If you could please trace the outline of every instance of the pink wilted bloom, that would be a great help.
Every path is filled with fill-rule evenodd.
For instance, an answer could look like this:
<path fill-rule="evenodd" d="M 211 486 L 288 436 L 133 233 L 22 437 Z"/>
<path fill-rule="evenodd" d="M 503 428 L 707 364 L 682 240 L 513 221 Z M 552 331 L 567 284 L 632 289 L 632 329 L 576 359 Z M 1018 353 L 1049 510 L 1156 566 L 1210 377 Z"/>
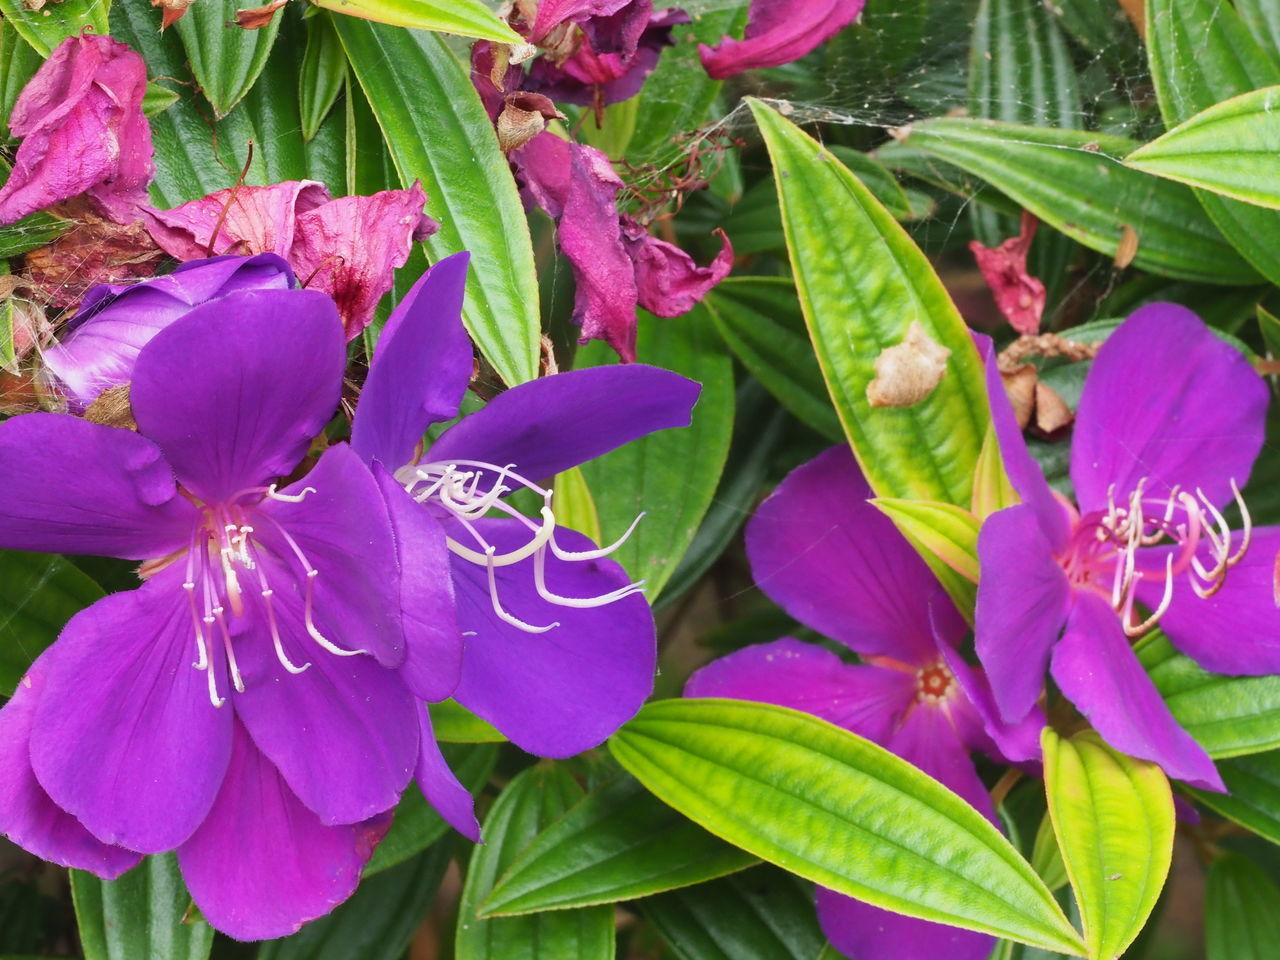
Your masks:
<path fill-rule="evenodd" d="M 427 196 L 418 182 L 408 189 L 382 191 L 372 195 L 333 199 L 325 186 L 317 181 L 290 181 L 277 184 L 225 189 L 167 211 L 146 207 L 140 209 L 153 238 L 168 254 L 184 261 L 223 253 L 251 255 L 270 251 L 286 259 L 305 287 L 330 294 L 337 304 L 349 340 L 370 324 L 377 303 L 393 284 L 395 269 L 405 264 L 414 242 L 424 240 L 439 226 L 422 212 Z"/>
<path fill-rule="evenodd" d="M 618 210 L 617 197 L 624 185 L 605 154 L 593 147 L 569 142 L 545 131 L 511 154 L 521 180 L 526 200 L 540 207 L 557 222 L 559 247 L 572 266 L 577 286 L 573 319 L 582 329 L 582 340 L 603 339 L 627 362 L 635 359 L 637 305 L 660 317 L 676 317 L 686 312 L 731 271 L 733 256 L 731 243 L 721 230 L 722 248 L 710 266 L 700 267 L 684 250 L 651 236 L 641 224 Z"/>
<path fill-rule="evenodd" d="M 601 53 L 617 53 L 628 55 L 635 50 L 640 38 L 653 13 L 653 0 L 541 0 L 528 33 L 531 42 L 540 46 L 554 44 L 558 38 L 557 31 L 562 35 L 576 25 L 585 31 L 594 48 Z"/>
<path fill-rule="evenodd" d="M 1039 222 L 1033 215 L 1025 210 L 1022 215 L 1019 235 L 1008 239 L 991 249 L 974 240 L 969 246 L 1001 312 L 1019 334 L 1034 335 L 1038 333 L 1046 302 L 1046 292 L 1043 282 L 1027 273 L 1027 256 Z"/>
<path fill-rule="evenodd" d="M 740 41 L 726 36 L 717 47 L 700 46 L 700 59 L 711 78 L 723 79 L 750 69 L 780 66 L 805 56 L 854 21 L 862 11 L 866 0 L 752 0 L 744 39 Z"/>
<path fill-rule="evenodd" d="M 12 223 L 33 212 L 86 193 L 103 215 L 119 224 L 135 220 L 135 206 L 147 202 L 146 187 L 153 174 L 151 131 L 141 107 L 146 85 L 146 69 L 141 57 L 123 44 L 104 36 L 82 35 L 70 37 L 58 46 L 19 95 L 9 122 L 13 135 L 23 137 L 9 179 L 0 190 L 0 223 Z"/>

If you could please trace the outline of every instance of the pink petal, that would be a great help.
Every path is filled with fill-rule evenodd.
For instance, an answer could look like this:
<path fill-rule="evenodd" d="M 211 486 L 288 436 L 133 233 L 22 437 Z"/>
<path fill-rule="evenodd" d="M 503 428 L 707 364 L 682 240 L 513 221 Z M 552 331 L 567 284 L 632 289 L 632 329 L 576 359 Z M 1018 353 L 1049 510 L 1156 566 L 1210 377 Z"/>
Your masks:
<path fill-rule="evenodd" d="M 970 242 L 970 248 L 1002 314 L 1006 317 L 1017 332 L 1024 335 L 1034 335 L 1038 332 L 1046 301 L 1046 291 L 1042 282 L 1027 272 L 1027 257 L 1038 223 L 1034 216 L 1024 211 L 1019 235 L 1004 241 L 994 248 L 987 248 L 977 241 Z"/>
<path fill-rule="evenodd" d="M 640 306 L 657 316 L 678 317 L 688 312 L 717 284 L 729 274 L 733 264 L 733 250 L 730 240 L 723 230 L 717 230 L 722 242 L 721 250 L 709 267 L 701 267 L 684 251 L 672 244 L 654 237 L 631 217 L 623 216 L 622 221 L 624 244 L 635 265 L 635 274 Z"/>
<path fill-rule="evenodd" d="M 748 25 L 742 42 L 726 37 L 714 49 L 702 44 L 699 49 L 702 64 L 712 78 L 724 79 L 750 69 L 779 66 L 800 59 L 854 21 L 863 9 L 865 0 L 752 0 Z"/>

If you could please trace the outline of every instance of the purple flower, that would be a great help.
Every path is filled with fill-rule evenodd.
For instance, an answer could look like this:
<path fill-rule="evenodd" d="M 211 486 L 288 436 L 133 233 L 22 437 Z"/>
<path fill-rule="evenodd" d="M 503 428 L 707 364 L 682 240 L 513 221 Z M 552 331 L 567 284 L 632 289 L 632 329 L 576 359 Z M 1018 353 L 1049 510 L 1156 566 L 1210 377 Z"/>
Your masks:
<path fill-rule="evenodd" d="M 0 714 L 4 761 L 0 768 L 0 830 L 47 859 L 114 877 L 143 854 L 174 849 L 195 901 L 214 926 L 242 940 L 285 935 L 347 898 L 423 754 L 420 707 L 401 673 L 405 658 L 393 528 L 374 478 L 347 445 L 331 446 L 301 481 L 287 480 L 335 412 L 346 360 L 341 322 L 330 298 L 312 291 L 241 291 L 197 307 L 155 335 L 138 354 L 129 391 L 138 433 L 64 415 L 32 413 L 0 423 L 0 469 L 9 491 L 0 508 L 0 543 L 4 548 L 113 556 L 142 561 L 140 588 L 107 596 L 73 618 Z"/>
<path fill-rule="evenodd" d="M 649 606 L 622 569 L 586 538 L 557 524 L 551 491 L 542 481 L 654 430 L 688 425 L 700 386 L 673 373 L 641 365 L 604 367 L 554 375 L 511 388 L 446 430 L 424 452 L 422 438 L 427 426 L 454 418 L 473 371 L 472 351 L 459 319 L 468 259 L 459 254 L 437 264 L 415 285 L 382 333 L 355 416 L 351 443 L 378 480 L 397 532 L 407 655 L 402 673 L 419 697 L 447 694 L 437 680 L 438 649 L 461 631 L 466 645 L 454 697 L 529 752 L 545 756 L 569 756 L 600 743 L 636 712 L 651 690 L 656 651 L 654 626 Z M 520 488 L 532 492 L 543 503 L 536 520 L 522 515 L 504 496 Z"/>
<path fill-rule="evenodd" d="M 711 78 L 724 79 L 747 70 L 778 66 L 792 62 L 808 54 L 853 22 L 862 11 L 866 0 L 752 0 L 744 39 L 740 41 L 726 37 L 714 48 L 702 44 L 699 49 L 702 64 Z"/>
<path fill-rule="evenodd" d="M 576 26 L 581 27 L 596 50 L 601 53 L 629 55 L 635 51 L 642 35 L 653 14 L 653 0 L 540 0 L 533 22 L 528 28 L 530 42 L 542 46 L 555 43 L 557 31 L 562 36 Z"/>
<path fill-rule="evenodd" d="M 129 285 L 100 285 L 91 289 L 57 344 L 44 350 L 44 362 L 74 409 L 81 410 L 105 390 L 131 381 L 139 352 L 156 334 L 200 305 L 243 290 L 286 290 L 294 287 L 294 276 L 287 263 L 272 253 L 249 257 L 223 257 L 184 263 L 171 274 Z"/>
<path fill-rule="evenodd" d="M 1134 313 L 1106 341 L 1087 376 L 1075 423 L 1070 470 L 1078 505 L 1052 493 L 1023 443 L 990 359 L 987 379 L 1003 458 L 1022 503 L 989 516 L 979 537 L 980 576 L 976 612 L 976 644 L 1004 718 L 1015 721 L 1033 707 L 1048 667 L 1058 686 L 1114 748 L 1159 763 L 1170 775 L 1211 789 L 1223 785 L 1208 754 L 1175 722 L 1128 643 L 1159 620 L 1174 644 L 1209 670 L 1242 675 L 1280 672 L 1280 616 L 1272 600 L 1271 575 L 1280 529 L 1248 530 L 1232 534 L 1219 512 L 1245 483 L 1263 443 L 1267 388 L 1240 352 L 1214 336 L 1192 312 L 1172 304 L 1151 304 Z"/>
<path fill-rule="evenodd" d="M 996 823 L 993 804 L 968 755 L 974 749 L 1014 763 L 1036 760 L 1042 717 L 1035 712 L 1018 724 L 1006 725 L 997 718 L 986 679 L 956 652 L 968 628 L 919 556 L 884 515 L 867 501 L 873 494 L 846 446 L 832 449 L 792 472 L 758 510 L 747 527 L 747 552 L 757 584 L 795 618 L 862 655 L 864 664 L 853 666 L 826 649 L 789 638 L 740 650 L 697 670 L 686 687 L 685 696 L 729 697 L 773 703 L 808 712 L 881 744 L 943 783 Z M 985 960 L 993 946 L 991 937 L 904 917 L 825 889 L 818 888 L 817 905 L 823 929 L 836 948 L 860 960 Z"/>
<path fill-rule="evenodd" d="M 85 34 L 67 38 L 54 51 L 19 95 L 9 122 L 13 135 L 23 137 L 9 179 L 0 190 L 0 224 L 12 223 L 33 212 L 86 192 L 104 216 L 120 224 L 135 220 L 135 206 L 147 202 L 146 188 L 153 174 L 151 133 L 141 106 L 146 84 L 146 69 L 141 57 L 124 45 L 107 37 Z"/>

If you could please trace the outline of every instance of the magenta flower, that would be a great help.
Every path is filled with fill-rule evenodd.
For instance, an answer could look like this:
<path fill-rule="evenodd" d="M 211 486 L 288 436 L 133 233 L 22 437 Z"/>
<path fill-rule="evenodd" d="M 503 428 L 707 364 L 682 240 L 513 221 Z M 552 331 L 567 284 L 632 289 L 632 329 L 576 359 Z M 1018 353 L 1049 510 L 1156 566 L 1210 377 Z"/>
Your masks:
<path fill-rule="evenodd" d="M 636 49 L 641 36 L 653 14 L 653 0 L 540 0 L 533 23 L 527 28 L 530 42 L 540 46 L 554 42 L 557 31 L 561 33 L 575 26 L 580 27 L 587 35 L 594 48 L 601 53 L 630 55 Z"/>
<path fill-rule="evenodd" d="M 1070 469 L 1077 505 L 1053 493 L 1023 444 L 993 365 L 987 364 L 993 412 L 1005 463 L 1023 503 L 995 513 L 984 523 L 978 543 L 981 565 L 976 614 L 976 645 L 1004 718 L 1017 721 L 1036 703 L 1047 667 L 1062 691 L 1116 749 L 1160 764 L 1171 776 L 1221 790 L 1223 784 L 1206 752 L 1176 723 L 1128 643 L 1159 620 L 1174 644 L 1212 672 L 1264 675 L 1280 671 L 1280 616 L 1272 600 L 1271 577 L 1280 529 L 1255 530 L 1232 534 L 1219 511 L 1245 484 L 1263 442 L 1268 390 L 1241 353 L 1213 335 L 1193 313 L 1173 304 L 1151 304 L 1134 313 L 1108 338 L 1087 376 L 1075 424 Z"/>
<path fill-rule="evenodd" d="M 403 674 L 417 695 L 428 698 L 443 692 L 436 678 L 436 650 L 461 631 L 466 643 L 455 698 L 527 751 L 544 756 L 569 756 L 599 744 L 637 711 L 652 689 L 657 642 L 650 608 L 623 570 L 585 537 L 557 525 L 552 492 L 542 481 L 654 430 L 687 425 L 700 387 L 677 374 L 646 366 L 604 367 L 553 375 L 511 388 L 443 432 L 424 452 L 421 439 L 428 425 L 454 419 L 473 370 L 472 352 L 459 318 L 467 267 L 465 254 L 440 262 L 418 282 L 382 333 L 353 422 L 352 445 L 376 475 L 398 534 L 407 653 Z M 529 519 L 507 503 L 505 495 L 521 488 L 543 501 L 538 519 Z"/>
<path fill-rule="evenodd" d="M 1005 240 L 993 248 L 986 247 L 976 240 L 970 242 L 969 247 L 1000 311 L 1020 335 L 1033 335 L 1038 334 L 1046 303 L 1046 291 L 1043 282 L 1028 273 L 1027 260 L 1039 221 L 1030 213 L 1023 211 L 1018 235 Z"/>
<path fill-rule="evenodd" d="M 273 254 L 261 254 L 250 258 L 224 257 L 185 263 L 171 274 L 133 284 L 96 286 L 89 291 L 58 343 L 44 350 L 44 365 L 54 376 L 73 409 L 81 410 L 105 390 L 130 382 L 140 350 L 159 332 L 200 305 L 243 290 L 286 290 L 294 287 L 294 276 L 287 263 Z"/>
<path fill-rule="evenodd" d="M 699 51 L 702 64 L 711 78 L 724 79 L 747 70 L 778 66 L 795 61 L 808 54 L 853 22 L 862 12 L 866 0 L 752 0 L 744 39 L 740 41 L 726 36 L 715 48 L 701 44 Z"/>
<path fill-rule="evenodd" d="M 405 264 L 414 242 L 424 240 L 439 228 L 422 210 L 427 198 L 419 183 L 408 189 L 332 199 L 325 185 L 315 181 L 292 181 L 265 186 L 222 190 L 167 211 L 146 207 L 140 211 L 154 240 L 167 253 L 182 261 L 208 257 L 216 253 L 240 254 L 274 253 L 288 261 L 305 288 L 328 293 L 336 301 L 349 340 L 371 323 L 378 302 L 394 283 L 394 270 Z"/>
<path fill-rule="evenodd" d="M 757 584 L 795 618 L 862 655 L 864 664 L 852 665 L 826 649 L 789 638 L 737 651 L 696 671 L 685 688 L 685 696 L 727 697 L 773 703 L 810 713 L 883 745 L 949 787 L 998 825 L 992 801 L 968 754 L 974 749 L 1013 763 L 1036 760 L 1042 717 L 1035 712 L 1013 726 L 999 721 L 985 677 L 964 662 L 956 649 L 967 633 L 966 625 L 929 570 L 888 519 L 867 501 L 873 494 L 846 446 L 830 450 L 792 472 L 758 510 L 747 526 L 747 552 Z M 985 960 L 995 943 L 991 937 L 895 914 L 819 887 L 816 902 L 823 930 L 839 951 L 862 960 Z"/>
<path fill-rule="evenodd" d="M 120 224 L 136 219 L 135 207 L 147 201 L 146 188 L 153 174 L 151 133 L 141 106 L 147 82 L 145 64 L 135 51 L 107 37 L 85 34 L 67 38 L 56 48 L 19 95 L 11 115 L 10 128 L 14 136 L 23 137 L 9 179 L 0 190 L 0 224 L 13 223 L 28 214 L 85 193 L 104 216 Z"/>
<path fill-rule="evenodd" d="M 175 849 L 195 902 L 215 927 L 243 940 L 285 935 L 347 898 L 424 750 L 417 703 L 400 670 L 405 658 L 392 524 L 373 477 L 348 446 L 330 447 L 303 480 L 285 483 L 336 410 L 345 363 L 342 329 L 331 299 L 312 291 L 240 291 L 196 308 L 154 336 L 137 357 L 129 390 L 138 433 L 64 415 L 33 413 L 0 423 L 0 468 L 9 490 L 0 509 L 0 543 L 4 548 L 113 556 L 143 561 L 139 589 L 110 595 L 75 616 L 28 674 L 13 701 L 1 713 L 0 828 L 23 847 L 51 860 L 113 877 L 143 854 Z"/>
<path fill-rule="evenodd" d="M 566 141 L 549 132 L 538 135 L 512 154 L 526 197 L 558 222 L 558 245 L 574 271 L 576 290 L 573 320 L 582 328 L 582 340 L 603 339 L 627 362 L 635 359 L 637 305 L 660 317 L 676 317 L 687 312 L 732 269 L 733 251 L 727 236 L 721 231 L 722 249 L 708 267 L 699 267 L 688 254 L 671 244 L 653 237 L 641 224 L 618 210 L 618 194 L 624 186 L 605 154 L 592 147 Z"/>

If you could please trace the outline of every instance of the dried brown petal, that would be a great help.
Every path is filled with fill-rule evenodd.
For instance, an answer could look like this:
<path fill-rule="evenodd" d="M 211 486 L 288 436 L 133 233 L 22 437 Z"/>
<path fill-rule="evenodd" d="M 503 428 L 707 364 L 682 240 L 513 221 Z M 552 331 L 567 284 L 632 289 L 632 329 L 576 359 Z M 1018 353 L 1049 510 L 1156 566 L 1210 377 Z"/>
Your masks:
<path fill-rule="evenodd" d="M 946 373 L 946 363 L 951 351 L 933 340 L 918 321 L 913 320 L 902 343 L 884 349 L 874 363 L 876 376 L 867 386 L 867 397 L 872 407 L 907 407 L 919 402 L 933 391 Z"/>
<path fill-rule="evenodd" d="M 85 411 L 84 419 L 97 424 L 136 431 L 137 425 L 132 412 L 130 400 L 130 384 L 124 384 L 108 389 L 101 393 Z"/>
<path fill-rule="evenodd" d="M 289 0 L 276 0 L 261 7 L 237 10 L 235 21 L 236 25 L 244 29 L 253 30 L 260 29 L 269 25 L 276 14 Z"/>
<path fill-rule="evenodd" d="M 1122 235 L 1114 259 L 1114 264 L 1117 269 L 1125 269 L 1132 263 L 1138 253 L 1139 245 L 1139 236 L 1131 226 L 1124 223 L 1121 227 Z"/>
<path fill-rule="evenodd" d="M 183 17 L 194 0 L 151 0 L 152 7 L 162 7 L 162 30 L 171 26 Z"/>
<path fill-rule="evenodd" d="M 80 301 L 89 287 L 101 283 L 116 283 L 153 276 L 164 255 L 139 220 L 122 226 L 92 214 L 84 204 L 73 209 L 69 203 L 58 210 L 59 214 L 71 214 L 78 222 L 73 228 L 50 244 L 32 251 L 24 256 L 25 275 L 29 283 L 55 306 L 68 307 Z"/>
<path fill-rule="evenodd" d="M 1037 377 L 1037 369 L 1033 364 L 1027 363 L 1010 370 L 1001 370 L 1002 381 L 1020 429 L 1025 429 L 1030 422 L 1035 408 Z"/>
<path fill-rule="evenodd" d="M 1037 429 L 1046 434 L 1052 434 L 1074 422 L 1074 415 L 1062 397 L 1054 390 L 1042 382 L 1037 382 L 1035 386 L 1035 420 Z"/>

